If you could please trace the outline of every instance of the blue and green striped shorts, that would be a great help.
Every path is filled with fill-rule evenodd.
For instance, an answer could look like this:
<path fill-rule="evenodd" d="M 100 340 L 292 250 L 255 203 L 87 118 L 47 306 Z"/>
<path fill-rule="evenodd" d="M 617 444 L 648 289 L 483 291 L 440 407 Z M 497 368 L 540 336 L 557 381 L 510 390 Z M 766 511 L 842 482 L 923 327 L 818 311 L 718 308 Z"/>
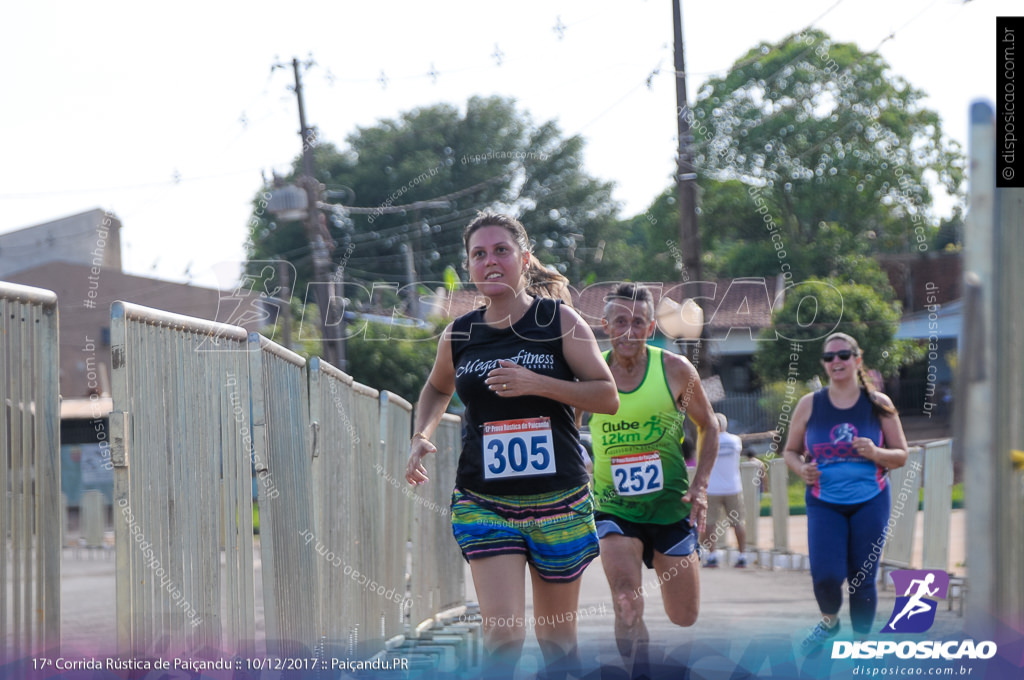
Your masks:
<path fill-rule="evenodd" d="M 544 494 L 495 496 L 454 488 L 451 505 L 454 536 L 467 560 L 509 554 L 523 554 L 544 581 L 570 582 L 580 577 L 585 567 L 599 555 L 599 543 L 594 521 L 594 504 L 588 484 L 574 488 Z"/>

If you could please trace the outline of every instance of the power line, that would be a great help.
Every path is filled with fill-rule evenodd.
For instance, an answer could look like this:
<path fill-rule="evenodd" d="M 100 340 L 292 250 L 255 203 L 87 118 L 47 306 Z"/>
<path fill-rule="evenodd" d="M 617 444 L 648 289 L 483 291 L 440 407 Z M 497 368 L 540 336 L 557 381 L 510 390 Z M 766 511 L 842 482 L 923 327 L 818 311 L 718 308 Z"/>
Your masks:
<path fill-rule="evenodd" d="M 221 174 L 191 177 L 181 177 L 139 184 L 100 188 L 69 189 L 60 191 L 10 193 L 6 194 L 0 194 L 0 199 L 26 199 L 49 198 L 90 193 L 126 191 L 155 188 L 163 188 L 186 183 L 220 179 L 258 172 L 259 168 L 254 169 L 240 170 Z"/>
<path fill-rule="evenodd" d="M 322 209 L 351 214 L 378 215 L 398 213 L 414 210 L 436 207 L 434 204 L 447 202 L 476 192 L 489 185 L 506 179 L 504 174 L 451 193 L 402 205 L 387 205 L 383 203 L 375 207 L 363 207 L 324 203 L 319 204 Z"/>

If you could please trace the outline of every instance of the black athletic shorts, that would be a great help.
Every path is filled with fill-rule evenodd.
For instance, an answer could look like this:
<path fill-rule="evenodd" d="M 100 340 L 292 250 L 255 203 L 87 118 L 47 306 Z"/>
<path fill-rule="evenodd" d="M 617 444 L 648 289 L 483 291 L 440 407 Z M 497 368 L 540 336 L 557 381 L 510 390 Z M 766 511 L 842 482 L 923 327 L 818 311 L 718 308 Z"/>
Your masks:
<path fill-rule="evenodd" d="M 687 556 L 698 549 L 699 542 L 696 528 L 691 526 L 689 516 L 676 523 L 667 525 L 635 523 L 607 513 L 595 512 L 595 521 L 599 539 L 612 534 L 617 534 L 639 539 L 643 545 L 643 561 L 648 568 L 653 568 L 653 555 L 654 551 L 670 556 Z"/>

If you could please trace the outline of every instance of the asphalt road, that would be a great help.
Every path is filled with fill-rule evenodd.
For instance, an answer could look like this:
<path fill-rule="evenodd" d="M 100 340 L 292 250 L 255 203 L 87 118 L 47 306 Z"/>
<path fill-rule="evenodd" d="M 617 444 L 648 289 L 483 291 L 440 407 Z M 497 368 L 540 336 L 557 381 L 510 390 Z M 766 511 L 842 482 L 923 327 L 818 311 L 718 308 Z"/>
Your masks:
<path fill-rule="evenodd" d="M 797 557 L 773 558 L 776 563 L 786 562 L 799 568 L 768 568 L 754 564 L 746 568 L 701 569 L 701 614 L 695 626 L 683 629 L 672 624 L 665 614 L 653 571 L 646 572 L 646 621 L 654 646 L 652 655 L 671 660 L 703 648 L 718 650 L 705 661 L 711 666 L 703 677 L 716 677 L 718 670 L 730 677 L 729 663 L 720 657 L 736 661 L 760 641 L 770 640 L 774 646 L 796 645 L 818 619 L 806 563 L 806 526 L 804 517 L 791 517 L 789 529 L 790 548 Z M 65 548 L 62 564 L 62 651 L 67 654 L 93 655 L 115 651 L 115 565 L 112 548 L 88 550 Z M 584 660 L 614 668 L 620 663 L 613 636 L 614 616 L 608 587 L 599 559 L 588 568 L 583 577 L 580 601 L 579 637 Z M 950 571 L 963 575 L 964 512 L 955 510 L 951 530 Z M 933 630 L 935 634 L 954 635 L 964 624 L 956 604 L 951 611 L 941 602 Z M 880 630 L 895 605 L 895 593 L 891 587 L 880 591 L 876 629 Z M 539 652 L 533 634 L 528 634 L 526 652 L 517 677 L 531 677 Z M 760 545 L 766 549 L 771 543 L 770 518 L 761 518 Z M 262 600 L 257 592 L 257 637 L 263 633 Z M 467 567 L 467 600 L 476 599 Z M 920 527 L 916 554 L 920 560 Z M 849 623 L 844 606 L 844 624 L 848 631 Z M 255 561 L 259 569 L 258 549 Z"/>

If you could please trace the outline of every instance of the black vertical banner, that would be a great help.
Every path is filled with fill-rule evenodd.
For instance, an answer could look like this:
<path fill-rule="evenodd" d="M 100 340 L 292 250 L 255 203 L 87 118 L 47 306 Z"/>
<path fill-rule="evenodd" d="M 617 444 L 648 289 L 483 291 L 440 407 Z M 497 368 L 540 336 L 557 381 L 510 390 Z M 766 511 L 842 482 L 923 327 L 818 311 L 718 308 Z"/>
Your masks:
<path fill-rule="evenodd" d="M 1024 181 L 1024 115 L 1018 117 L 1017 98 L 1021 96 L 1021 102 L 1024 106 L 1024 72 L 1017 73 L 1017 50 L 1024 50 L 1024 17 L 996 17 L 996 57 L 997 79 L 996 108 L 996 187 L 1023 188 Z"/>

